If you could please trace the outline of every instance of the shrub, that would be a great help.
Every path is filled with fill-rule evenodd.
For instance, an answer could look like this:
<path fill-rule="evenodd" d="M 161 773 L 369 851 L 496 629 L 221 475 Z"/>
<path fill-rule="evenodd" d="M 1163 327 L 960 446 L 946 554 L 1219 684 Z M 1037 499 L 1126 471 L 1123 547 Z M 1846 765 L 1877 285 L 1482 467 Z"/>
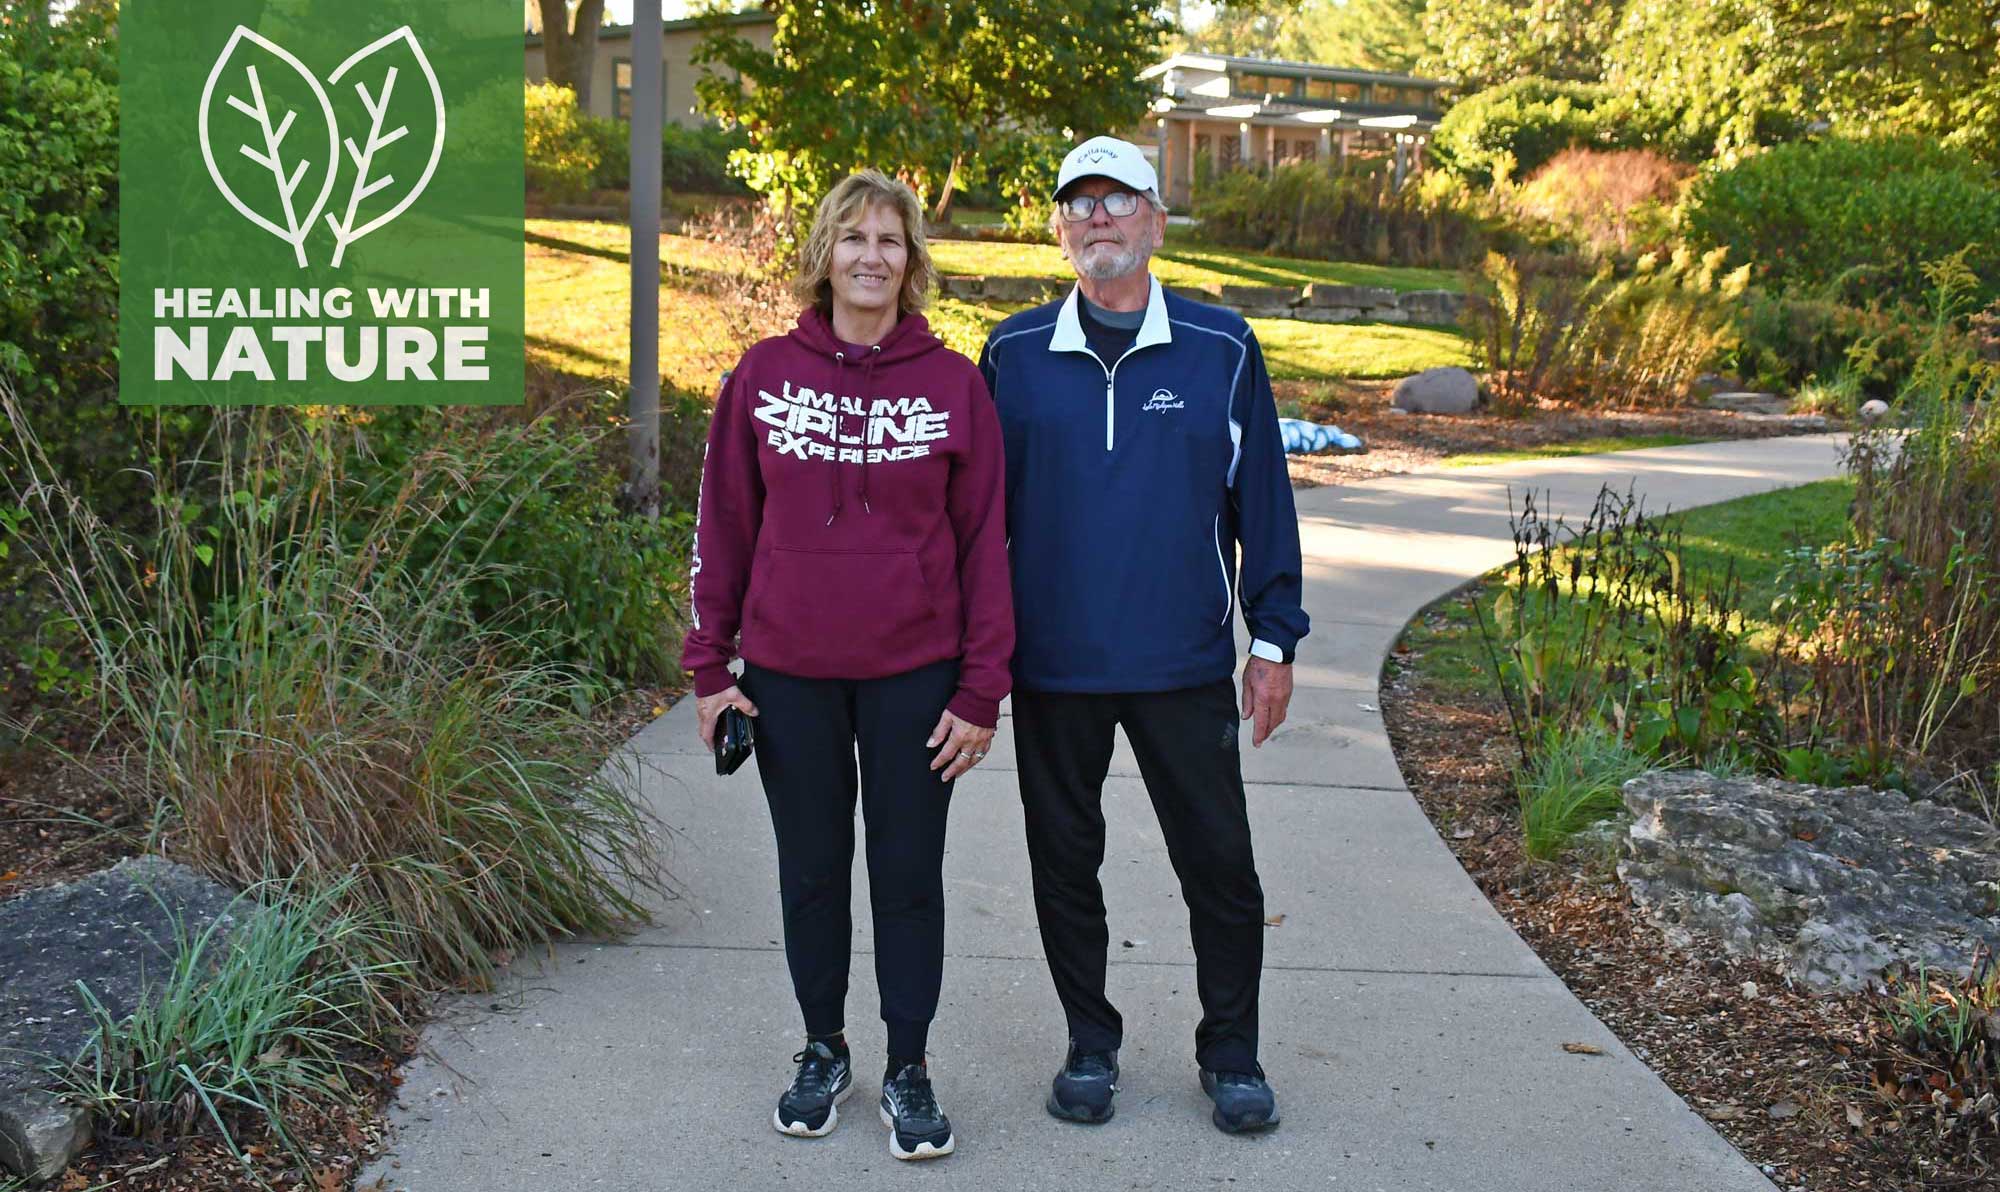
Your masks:
<path fill-rule="evenodd" d="M 1545 254 L 1489 255 L 1480 274 L 1468 280 L 1469 299 L 1460 318 L 1473 332 L 1497 405 L 1516 409 L 1542 398 L 1592 405 L 1627 406 L 1673 401 L 1683 394 L 1691 378 L 1720 354 L 1727 342 L 1726 302 L 1741 292 L 1744 271 L 1718 277 L 1722 253 L 1697 258 L 1682 249 L 1662 265 L 1656 255 L 1641 257 L 1633 274 L 1620 279 L 1606 265 L 1593 269 L 1576 257 Z"/>
<path fill-rule="evenodd" d="M 1684 157 L 1690 149 L 1672 137 L 1668 121 L 1603 85 L 1528 77 L 1487 89 L 1458 101 L 1440 120 L 1431 137 L 1431 155 L 1444 168 L 1482 186 L 1527 177 L 1568 148 L 1614 149 L 1651 147 Z"/>
<path fill-rule="evenodd" d="M 1869 993 L 1873 1017 L 1867 1036 L 1872 1086 L 1901 1126 L 1920 1126 L 1983 1173 L 1990 1173 L 1995 1139 L 2000 1137 L 2000 969 L 1988 953 L 1964 977 L 1953 980 L 1905 965 L 1889 974 L 1883 987 Z"/>
<path fill-rule="evenodd" d="M 1537 744 L 1527 765 L 1516 774 L 1515 783 L 1520 806 L 1525 852 L 1534 859 L 1546 860 L 1558 855 L 1578 831 L 1617 813 L 1622 807 L 1621 789 L 1624 782 L 1643 773 L 1649 765 L 1613 732 L 1593 723 L 1574 730 L 1551 729 Z"/>
<path fill-rule="evenodd" d="M 1220 175 L 1201 193 L 1199 208 L 1204 236 L 1220 244 L 1297 256 L 1453 268 L 1476 259 L 1485 249 L 1485 237 L 1478 220 L 1463 209 L 1424 195 L 1416 186 L 1397 191 L 1384 175 L 1335 174 L 1321 165 L 1306 163 L 1279 167 L 1267 174 L 1237 170 Z"/>
<path fill-rule="evenodd" d="M 1509 196 L 1516 215 L 1546 225 L 1561 237 L 1600 255 L 1626 254 L 1666 244 L 1672 212 L 1684 182 L 1693 173 L 1692 168 L 1649 150 L 1602 151 L 1574 148 L 1561 151 Z"/>
<path fill-rule="evenodd" d="M 728 169 L 732 151 L 749 148 L 748 136 L 740 129 L 728 129 L 706 124 L 689 129 L 669 122 L 663 129 L 663 184 L 668 191 L 680 193 L 736 195 L 751 193 Z"/>
<path fill-rule="evenodd" d="M 426 564 L 412 556 L 429 526 L 482 523 L 448 451 L 416 457 L 387 505 L 371 509 L 349 471 L 352 430 L 325 416 L 270 409 L 219 413 L 213 464 L 169 474 L 157 481 L 158 549 L 142 553 L 110 529 L 53 472 L 3 385 L 0 398 L 18 433 L 5 473 L 13 501 L 26 508 L 34 554 L 94 659 L 97 741 L 124 770 L 123 787 L 158 802 L 170 849 L 207 871 L 240 884 L 288 873 L 308 892 L 352 877 L 341 907 L 363 914 L 380 907 L 427 981 L 484 983 L 495 952 L 561 933 L 603 933 L 646 914 L 639 897 L 663 882 L 648 815 L 633 799 L 624 754 L 601 769 L 614 741 L 590 719 L 587 678 L 565 667 L 518 664 L 516 645 L 471 614 L 488 565 L 443 548 Z M 220 494 L 220 524 L 195 528 L 181 519 L 202 488 Z"/>
<path fill-rule="evenodd" d="M 372 433 L 384 420 L 362 429 L 373 450 L 352 462 L 362 508 L 386 508 L 419 471 L 448 476 L 455 490 L 446 518 L 426 518 L 412 528 L 407 564 L 415 570 L 462 569 L 469 616 L 498 633 L 524 663 L 572 666 L 585 675 L 641 682 L 665 682 L 677 677 L 682 595 L 691 530 L 688 514 L 670 510 L 656 521 L 628 516 L 620 510 L 618 472 L 599 459 L 607 440 L 622 448 L 625 436 L 599 430 L 561 429 L 554 419 L 480 426 L 433 409 L 406 412 L 394 433 Z M 348 523 L 349 549 L 364 549 L 365 522 Z"/>
<path fill-rule="evenodd" d="M 527 83 L 524 131 L 528 188 L 555 202 L 573 202 L 586 197 L 602 161 L 600 137 L 592 132 L 588 115 L 577 110 L 574 91 L 554 83 Z"/>
<path fill-rule="evenodd" d="M 153 1143 L 214 1127 L 237 1155 L 245 1129 L 267 1128 L 304 1163 L 285 1121 L 295 1107 L 341 1100 L 373 1078 L 363 1062 L 380 1048 L 409 994 L 409 966 L 391 956 L 393 935 L 377 913 L 338 910 L 349 899 L 351 880 L 342 879 L 308 892 L 285 882 L 262 883 L 197 934 L 178 924 L 169 968 L 152 980 L 134 1012 L 117 1020 L 82 981 L 77 991 L 94 1028 L 80 1055 L 52 1067 L 62 1093 L 90 1113 L 99 1132 Z"/>
<path fill-rule="evenodd" d="M 1931 269 L 1936 285 L 1933 344 L 1919 360 L 1901 400 L 1910 431 L 1864 430 L 1854 439 L 1847 462 L 1857 478 L 1852 540 L 1794 554 L 1780 606 L 1791 650 L 1811 668 L 1814 726 L 1843 736 L 1870 777 L 1909 767 L 1931 782 L 1947 781 L 1985 796 L 2000 764 L 2000 367 L 1976 359 L 1949 334 L 1976 284 L 1959 255 Z"/>
<path fill-rule="evenodd" d="M 1604 725 L 1644 757 L 1709 763 L 1738 754 L 1768 752 L 1775 726 L 1762 680 L 1749 663 L 1740 581 L 1732 565 L 1717 575 L 1683 565 L 1680 525 L 1647 515 L 1632 493 L 1620 495 L 1605 487 L 1580 527 L 1544 517 L 1530 493 L 1513 520 L 1515 554 L 1492 606 L 1492 623 L 1480 625 L 1524 762 L 1550 734 L 1573 734 Z"/>
<path fill-rule="evenodd" d="M 1729 247 L 1734 263 L 1750 263 L 1754 280 L 1778 292 L 1837 300 L 1884 299 L 1922 303 L 1928 288 L 1922 265 L 1971 245 L 1967 264 L 1981 279 L 1977 291 L 1986 301 L 2000 295 L 2000 191 L 1984 168 L 1963 154 L 1918 139 L 1824 139 L 1783 145 L 1703 174 L 1690 189 L 1680 213 L 1687 235 L 1702 248 Z"/>
<path fill-rule="evenodd" d="M 1908 377 L 1929 336 L 1921 310 L 1907 303 L 1878 303 L 1867 307 L 1811 297 L 1786 296 L 1761 287 L 1750 287 L 1728 308 L 1733 328 L 1732 343 L 1723 347 L 1721 365 L 1764 389 L 1789 389 L 1811 378 L 1851 373 L 1866 395 L 1892 399 Z"/>

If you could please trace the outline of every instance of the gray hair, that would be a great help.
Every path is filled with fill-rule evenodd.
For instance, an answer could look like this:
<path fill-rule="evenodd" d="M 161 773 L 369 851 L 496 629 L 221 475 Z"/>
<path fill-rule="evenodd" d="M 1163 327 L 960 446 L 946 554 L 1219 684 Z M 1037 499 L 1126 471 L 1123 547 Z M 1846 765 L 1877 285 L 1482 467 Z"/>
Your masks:
<path fill-rule="evenodd" d="M 1170 210 L 1156 190 L 1150 188 L 1140 193 L 1155 213 L 1166 213 Z M 1060 228 L 1063 222 L 1059 202 L 1051 205 L 1049 217 L 1049 230 L 1060 244 Z"/>

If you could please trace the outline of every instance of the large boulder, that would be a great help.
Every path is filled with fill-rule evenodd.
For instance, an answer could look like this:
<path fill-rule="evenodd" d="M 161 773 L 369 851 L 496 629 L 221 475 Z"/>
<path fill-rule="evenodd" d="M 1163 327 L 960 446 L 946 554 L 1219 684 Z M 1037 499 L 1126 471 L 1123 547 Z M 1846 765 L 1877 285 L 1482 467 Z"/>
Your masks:
<path fill-rule="evenodd" d="M 1709 408 L 1740 413 L 1767 414 L 1784 414 L 1789 412 L 1791 405 L 1790 400 L 1770 393 L 1749 391 L 1717 392 L 1707 396 L 1705 403 Z"/>
<path fill-rule="evenodd" d="M 1622 797 L 1633 818 L 1618 871 L 1640 905 L 1673 935 L 1707 934 L 1729 951 L 1772 962 L 1809 989 L 1865 988 L 1889 965 L 1904 962 L 1965 974 L 1980 951 L 2000 944 L 2000 837 L 1984 820 L 1934 803 L 1865 787 L 1824 788 L 1761 778 L 1719 778 L 1697 770 L 1646 774 L 1625 784 Z"/>
<path fill-rule="evenodd" d="M 1288 312 L 1290 307 L 1302 301 L 1301 291 L 1295 287 L 1225 283 L 1220 286 L 1219 297 L 1221 304 L 1244 311 L 1267 312 L 1275 311 Z"/>
<path fill-rule="evenodd" d="M 67 885 L 31 892 L 0 904 L 0 1166 L 32 1181 L 53 1178 L 90 1141 L 87 1116 L 46 1092 L 45 1063 L 74 1059 L 90 1034 L 91 1024 L 78 1001 L 76 982 L 83 981 L 117 1019 L 139 1006 L 150 975 L 161 974 L 172 962 L 182 937 L 199 933 L 230 909 L 230 891 L 180 865 L 151 857 L 131 860 Z"/>
<path fill-rule="evenodd" d="M 1392 394 L 1392 407 L 1414 413 L 1441 414 L 1461 414 L 1471 412 L 1479 403 L 1479 388 L 1477 378 L 1465 368 L 1448 366 L 1428 369 L 1398 382 Z"/>

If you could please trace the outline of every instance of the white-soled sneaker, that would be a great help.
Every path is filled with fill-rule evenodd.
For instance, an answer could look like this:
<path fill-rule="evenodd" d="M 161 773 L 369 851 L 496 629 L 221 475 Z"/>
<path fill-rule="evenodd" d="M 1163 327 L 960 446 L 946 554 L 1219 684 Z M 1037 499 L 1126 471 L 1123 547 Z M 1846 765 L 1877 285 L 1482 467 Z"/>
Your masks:
<path fill-rule="evenodd" d="M 799 1066 L 791 1084 L 781 1096 L 772 1120 L 775 1129 L 789 1137 L 818 1138 L 829 1134 L 837 1124 L 839 1115 L 837 1106 L 851 1094 L 853 1086 L 850 1058 L 847 1054 L 835 1052 L 826 1042 L 814 1041 L 792 1058 Z"/>
<path fill-rule="evenodd" d="M 908 1064 L 885 1083 L 879 1106 L 880 1118 L 889 1129 L 889 1150 L 898 1160 L 918 1160 L 944 1157 L 954 1151 L 955 1141 L 948 1118 L 938 1106 L 925 1064 Z"/>

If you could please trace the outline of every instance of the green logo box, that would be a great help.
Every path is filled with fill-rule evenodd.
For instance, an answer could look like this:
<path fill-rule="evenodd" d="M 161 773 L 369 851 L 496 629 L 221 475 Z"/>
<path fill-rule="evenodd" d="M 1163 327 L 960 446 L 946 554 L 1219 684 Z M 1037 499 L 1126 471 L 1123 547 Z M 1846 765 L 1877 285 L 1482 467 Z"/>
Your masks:
<path fill-rule="evenodd" d="M 125 404 L 499 405 L 524 398 L 524 181 L 521 17 L 518 4 L 494 0 L 125 0 L 120 13 L 121 125 L 120 389 Z"/>

